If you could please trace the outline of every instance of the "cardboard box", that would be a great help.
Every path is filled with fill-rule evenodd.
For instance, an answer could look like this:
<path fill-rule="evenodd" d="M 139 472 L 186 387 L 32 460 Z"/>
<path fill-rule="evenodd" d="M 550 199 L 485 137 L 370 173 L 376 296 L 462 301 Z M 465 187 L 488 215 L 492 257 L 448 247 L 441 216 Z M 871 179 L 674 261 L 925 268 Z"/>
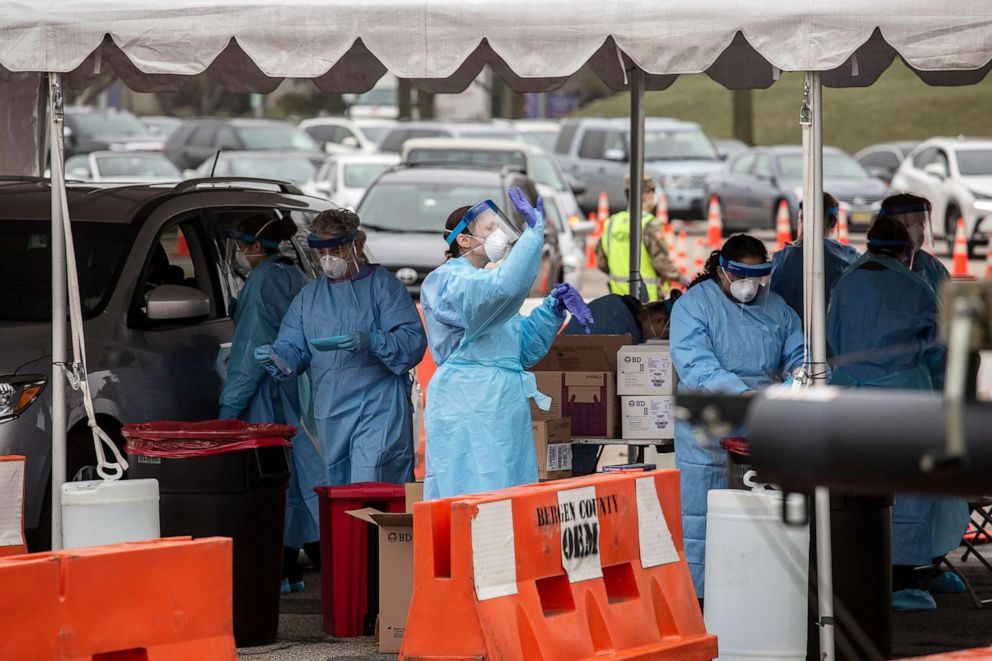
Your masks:
<path fill-rule="evenodd" d="M 424 482 L 405 483 L 405 508 L 407 513 L 413 513 L 413 504 L 423 501 L 424 486 Z"/>
<path fill-rule="evenodd" d="M 640 396 L 621 396 L 622 420 L 623 439 L 655 440 L 675 438 L 674 396 L 638 395 Z"/>
<path fill-rule="evenodd" d="M 379 609 L 378 628 L 379 653 L 399 653 L 413 592 L 413 516 L 409 513 L 384 513 L 371 507 L 346 513 L 378 527 Z"/>
<path fill-rule="evenodd" d="M 531 369 L 536 378 L 538 390 L 552 398 L 551 411 L 543 412 L 532 403 L 532 419 L 539 420 L 567 417 L 571 419 L 572 437 L 616 438 L 619 431 L 618 403 L 615 386 L 617 353 L 621 347 L 631 342 L 631 335 L 605 335 L 597 336 L 559 335 L 546 356 Z"/>
<path fill-rule="evenodd" d="M 675 372 L 667 342 L 620 347 L 617 358 L 617 395 L 674 395 Z"/>
<path fill-rule="evenodd" d="M 572 466 L 571 423 L 569 418 L 557 418 L 548 420 L 536 420 L 532 422 L 532 430 L 537 458 L 539 480 L 565 479 L 572 476 Z"/>

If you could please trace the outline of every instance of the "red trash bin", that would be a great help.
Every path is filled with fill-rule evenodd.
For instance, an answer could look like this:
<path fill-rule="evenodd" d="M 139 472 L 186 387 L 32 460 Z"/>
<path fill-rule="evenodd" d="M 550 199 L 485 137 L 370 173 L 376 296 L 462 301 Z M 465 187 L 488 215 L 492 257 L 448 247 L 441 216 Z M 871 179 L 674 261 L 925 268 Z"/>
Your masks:
<path fill-rule="evenodd" d="M 405 486 L 387 483 L 359 483 L 347 485 L 318 487 L 314 489 L 319 497 L 321 573 L 321 608 L 324 632 L 339 638 L 361 636 L 366 632 L 365 618 L 368 612 L 369 596 L 369 525 L 344 512 L 373 506 L 383 512 L 400 513 L 405 512 Z"/>

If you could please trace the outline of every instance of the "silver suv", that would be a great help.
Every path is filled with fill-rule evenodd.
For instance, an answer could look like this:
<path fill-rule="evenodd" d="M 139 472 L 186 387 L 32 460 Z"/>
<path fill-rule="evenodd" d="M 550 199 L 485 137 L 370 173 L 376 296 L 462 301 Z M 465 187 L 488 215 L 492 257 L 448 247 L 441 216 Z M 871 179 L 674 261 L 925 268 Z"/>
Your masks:
<path fill-rule="evenodd" d="M 656 179 L 667 197 L 669 211 L 673 217 L 681 219 L 701 219 L 705 217 L 704 201 L 706 176 L 724 169 L 721 158 L 712 142 L 696 123 L 664 118 L 647 118 L 645 126 L 645 172 Z M 608 192 L 610 213 L 625 209 L 627 204 L 624 192 L 624 177 L 629 171 L 629 118 L 593 119 L 564 120 L 554 148 L 554 155 L 565 172 L 585 187 L 579 202 L 585 214 L 596 210 L 600 191 Z"/>
<path fill-rule="evenodd" d="M 247 212 L 267 209 L 292 218 L 300 229 L 298 236 L 283 245 L 283 253 L 296 260 L 308 278 L 316 275 L 304 238 L 314 214 L 334 206 L 325 200 L 305 196 L 292 184 L 258 180 L 213 178 L 170 184 L 134 185 L 70 184 L 68 191 L 88 352 L 89 381 L 100 425 L 114 436 L 123 424 L 165 419 L 196 420 L 216 418 L 222 380 L 216 365 L 222 348 L 231 341 L 234 326 L 227 312 L 243 281 L 223 265 L 225 233 Z M 45 179 L 0 179 L 0 435 L 0 455 L 18 454 L 27 456 L 25 523 L 32 548 L 45 548 L 49 542 L 51 417 L 48 383 L 51 377 L 50 187 Z M 68 389 L 67 477 L 83 476 L 96 460 L 78 392 Z M 40 383 L 40 394 L 31 398 Z"/>

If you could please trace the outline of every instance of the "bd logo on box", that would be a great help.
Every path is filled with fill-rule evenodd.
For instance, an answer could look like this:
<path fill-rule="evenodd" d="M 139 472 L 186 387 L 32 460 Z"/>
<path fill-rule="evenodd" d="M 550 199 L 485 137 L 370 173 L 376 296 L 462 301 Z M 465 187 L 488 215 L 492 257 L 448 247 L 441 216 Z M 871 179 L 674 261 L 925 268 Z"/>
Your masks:
<path fill-rule="evenodd" d="M 391 543 L 402 542 L 408 542 L 412 541 L 412 533 L 405 533 L 390 532 L 387 536 L 387 541 Z"/>
<path fill-rule="evenodd" d="M 636 356 L 626 355 L 624 358 L 624 362 L 630 364 L 641 363 L 643 358 Z"/>
<path fill-rule="evenodd" d="M 629 408 L 646 407 L 646 402 L 642 400 L 628 400 L 627 404 Z"/>

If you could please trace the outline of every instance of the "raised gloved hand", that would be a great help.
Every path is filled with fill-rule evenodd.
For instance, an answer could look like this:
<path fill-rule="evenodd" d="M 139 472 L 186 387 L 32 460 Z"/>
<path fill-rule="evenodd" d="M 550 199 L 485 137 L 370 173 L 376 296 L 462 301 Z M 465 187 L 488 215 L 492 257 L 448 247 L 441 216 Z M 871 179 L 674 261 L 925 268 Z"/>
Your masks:
<path fill-rule="evenodd" d="M 347 335 L 338 343 L 338 349 L 348 351 L 364 351 L 369 349 L 371 345 L 371 337 L 368 332 L 358 331 Z"/>
<path fill-rule="evenodd" d="M 240 411 L 237 410 L 233 407 L 225 405 L 221 407 L 218 415 L 218 419 L 229 419 L 234 420 L 238 419 Z"/>
<path fill-rule="evenodd" d="M 255 348 L 253 355 L 256 361 L 263 366 L 270 375 L 277 378 L 283 378 L 292 372 L 288 365 L 275 352 L 270 345 L 262 345 Z"/>
<path fill-rule="evenodd" d="M 538 197 L 536 207 L 532 207 L 524 192 L 518 187 L 509 190 L 509 196 L 515 207 L 520 212 L 528 226 L 532 228 L 543 227 L 544 221 L 543 198 Z"/>
<path fill-rule="evenodd" d="M 572 285 L 565 283 L 557 283 L 553 288 L 550 295 L 555 301 L 555 312 L 562 316 L 565 310 L 569 311 L 583 327 L 588 335 L 591 331 L 590 326 L 594 321 L 591 311 L 579 292 Z"/>

